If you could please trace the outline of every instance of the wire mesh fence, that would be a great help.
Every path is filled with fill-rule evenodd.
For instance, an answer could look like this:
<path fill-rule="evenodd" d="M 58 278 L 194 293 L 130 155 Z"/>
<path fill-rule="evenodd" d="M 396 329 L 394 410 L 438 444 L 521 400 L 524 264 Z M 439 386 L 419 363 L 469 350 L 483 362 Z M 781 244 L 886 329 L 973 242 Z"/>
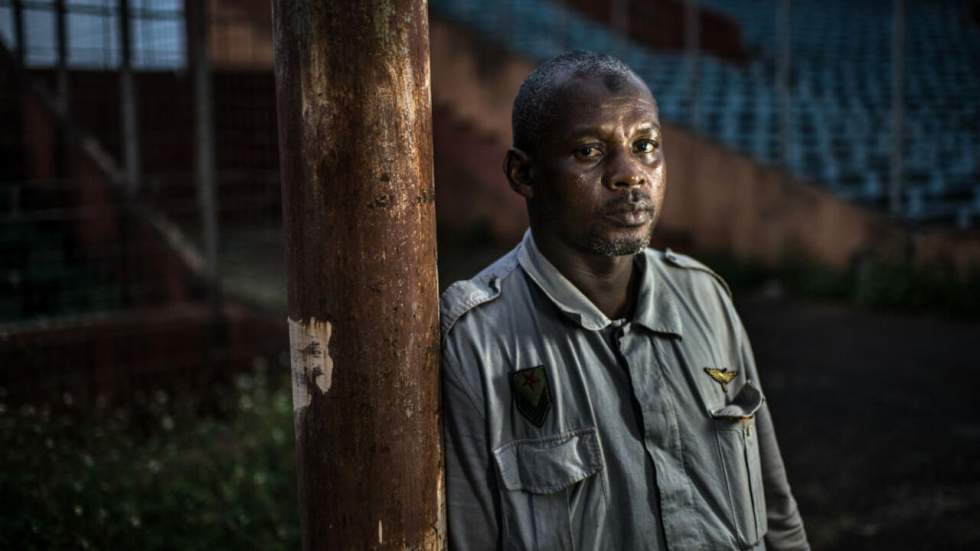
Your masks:
<path fill-rule="evenodd" d="M 0 68 L 6 84 L 0 96 L 3 167 L 0 183 L 0 357 L 19 368 L 4 370 L 1 383 L 12 395 L 34 398 L 66 381 L 103 381 L 101 391 L 112 394 L 159 371 L 188 372 L 250 364 L 254 356 L 268 356 L 277 362 L 284 343 L 281 327 L 272 322 L 284 305 L 274 95 L 268 8 L 258 20 L 244 3 L 210 2 L 208 16 L 214 138 L 216 213 L 202 211 L 198 171 L 203 146 L 196 141 L 193 75 L 184 2 L 132 0 L 125 6 L 116 0 L 0 1 Z M 204 221 L 212 215 L 222 229 L 220 270 L 213 275 L 202 256 Z M 138 186 L 129 183 L 126 147 L 136 141 Z M 125 101 L 134 103 L 136 135 L 127 134 Z M 59 375 L 40 381 L 28 374 L 59 365 Z M 128 7 L 129 45 L 122 44 L 121 16 Z M 122 85 L 126 71 L 133 73 L 131 91 Z M 223 303 L 214 311 L 213 296 L 221 297 Z M 220 292 L 227 276 L 229 295 Z M 107 370 L 116 376 L 95 376 Z"/>
<path fill-rule="evenodd" d="M 0 69 L 9 85 L 0 92 L 4 168 L 0 178 L 0 222 L 4 272 L 0 322 L 8 325 L 177 302 L 206 302 L 223 281 L 234 300 L 280 312 L 284 306 L 274 85 L 269 10 L 265 1 L 208 1 L 207 57 L 210 63 L 217 219 L 221 237 L 218 278 L 209 274 L 203 249 L 206 211 L 202 209 L 199 167 L 205 147 L 197 142 L 193 50 L 183 1 L 115 0 L 0 0 L 0 37 L 4 50 Z M 892 2 L 822 7 L 806 2 L 781 2 L 776 10 L 750 2 L 644 2 L 439 0 L 432 2 L 432 16 L 473 30 L 479 38 L 535 60 L 579 47 L 620 56 L 650 83 L 665 118 L 762 163 L 781 166 L 843 198 L 886 210 L 896 174 L 902 175 L 899 213 L 910 223 L 971 227 L 980 209 L 976 152 L 980 139 L 977 117 L 980 78 L 970 60 L 980 35 L 955 1 L 911 6 L 906 25 L 907 53 L 896 58 L 890 45 L 895 33 Z M 898 134 L 894 126 L 892 64 L 905 64 L 906 116 Z M 136 141 L 138 183 L 135 193 L 127 181 L 127 146 Z M 169 258 L 177 269 L 145 271 L 160 277 L 137 277 L 132 267 Z M 896 173 L 893 148 L 900 134 L 904 153 Z M 128 15 L 130 45 L 123 44 L 122 14 Z M 126 98 L 134 104 L 134 121 L 127 121 Z M 133 75 L 132 93 L 123 84 L 129 70 Z"/>

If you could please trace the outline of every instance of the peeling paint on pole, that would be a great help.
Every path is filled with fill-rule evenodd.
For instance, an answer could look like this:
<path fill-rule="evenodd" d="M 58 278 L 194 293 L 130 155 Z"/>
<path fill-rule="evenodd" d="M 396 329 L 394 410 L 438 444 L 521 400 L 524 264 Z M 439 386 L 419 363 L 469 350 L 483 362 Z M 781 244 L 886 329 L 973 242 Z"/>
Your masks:
<path fill-rule="evenodd" d="M 310 0 L 273 0 L 273 24 L 283 210 L 289 285 L 289 319 L 303 549 L 442 549 L 445 530 L 439 414 L 439 342 L 427 9 L 424 0 L 367 0 L 356 2 L 325 2 Z"/>
<path fill-rule="evenodd" d="M 307 323 L 288 319 L 294 411 L 310 406 L 313 393 L 325 394 L 329 391 L 332 381 L 333 363 L 329 353 L 329 346 L 331 334 L 331 324 L 326 321 L 319 321 L 314 318 Z"/>

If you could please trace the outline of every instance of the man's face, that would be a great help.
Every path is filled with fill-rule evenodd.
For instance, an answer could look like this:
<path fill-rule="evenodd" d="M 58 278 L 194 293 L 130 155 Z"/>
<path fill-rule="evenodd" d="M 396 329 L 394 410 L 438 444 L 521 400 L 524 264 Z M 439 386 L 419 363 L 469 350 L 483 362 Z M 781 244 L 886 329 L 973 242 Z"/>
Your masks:
<path fill-rule="evenodd" d="M 536 236 L 553 239 L 587 254 L 610 256 L 632 255 L 642 251 L 648 245 L 663 202 L 666 173 L 661 143 L 661 131 L 657 107 L 647 87 L 635 77 L 627 80 L 604 77 L 571 77 L 565 82 L 554 113 L 556 122 L 548 129 L 532 160 L 533 190 L 530 206 Z"/>

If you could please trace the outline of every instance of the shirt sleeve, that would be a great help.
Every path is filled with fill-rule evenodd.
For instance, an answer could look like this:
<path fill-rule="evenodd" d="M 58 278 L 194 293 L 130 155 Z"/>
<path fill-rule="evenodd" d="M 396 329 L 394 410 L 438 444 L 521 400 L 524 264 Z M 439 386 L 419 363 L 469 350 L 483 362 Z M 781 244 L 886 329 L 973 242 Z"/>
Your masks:
<path fill-rule="evenodd" d="M 768 405 L 764 403 L 757 413 L 756 427 L 760 449 L 768 528 L 765 538 L 767 549 L 774 551 L 809 551 L 810 547 L 796 501 L 791 490 L 781 455 Z M 759 384 L 753 353 L 745 330 L 739 322 L 741 363 L 746 371 Z"/>
<path fill-rule="evenodd" d="M 445 468 L 448 538 L 449 550 L 489 550 L 497 548 L 499 541 L 496 479 L 489 457 L 484 401 L 475 394 L 461 371 L 462 367 L 452 345 L 444 346 L 442 365 L 443 421 L 445 449 Z"/>

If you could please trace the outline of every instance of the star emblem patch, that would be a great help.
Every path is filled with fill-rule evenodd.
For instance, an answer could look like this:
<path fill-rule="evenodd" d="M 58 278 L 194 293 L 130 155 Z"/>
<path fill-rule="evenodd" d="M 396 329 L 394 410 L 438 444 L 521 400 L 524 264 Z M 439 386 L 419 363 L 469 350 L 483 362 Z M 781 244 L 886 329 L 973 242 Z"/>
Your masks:
<path fill-rule="evenodd" d="M 551 408 L 551 399 L 544 366 L 540 366 L 516 371 L 511 376 L 511 384 L 514 400 L 518 411 L 530 422 L 538 427 L 542 426 L 546 415 Z"/>
<path fill-rule="evenodd" d="M 727 368 L 722 369 L 714 368 L 706 368 L 704 370 L 712 379 L 721 385 L 723 392 L 727 392 L 727 384 L 734 380 L 739 372 L 732 369 L 730 372 Z"/>

